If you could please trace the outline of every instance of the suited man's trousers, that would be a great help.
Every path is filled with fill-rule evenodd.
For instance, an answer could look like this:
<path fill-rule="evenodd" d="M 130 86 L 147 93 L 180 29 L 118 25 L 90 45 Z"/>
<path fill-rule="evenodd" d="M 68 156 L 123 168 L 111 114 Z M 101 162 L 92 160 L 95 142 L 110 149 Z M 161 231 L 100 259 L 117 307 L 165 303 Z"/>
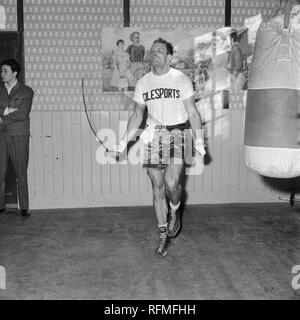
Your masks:
<path fill-rule="evenodd" d="M 17 186 L 18 198 L 19 206 L 20 210 L 29 209 L 29 202 L 28 187 L 27 174 L 29 155 L 29 136 L 11 136 L 8 132 L 4 131 L 0 135 L 0 209 L 5 207 L 5 188 L 6 174 L 8 162 L 9 158 L 10 158 L 13 164 L 16 173 L 17 179 Z"/>

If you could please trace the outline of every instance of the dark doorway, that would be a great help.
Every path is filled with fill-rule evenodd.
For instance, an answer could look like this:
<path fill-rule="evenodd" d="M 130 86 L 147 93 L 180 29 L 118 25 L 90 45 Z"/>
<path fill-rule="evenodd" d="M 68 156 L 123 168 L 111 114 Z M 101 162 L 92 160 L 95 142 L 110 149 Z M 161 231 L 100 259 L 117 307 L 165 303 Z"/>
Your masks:
<path fill-rule="evenodd" d="M 0 56 L 1 60 L 17 56 L 18 42 L 18 32 L 14 31 L 0 31 Z"/>
<path fill-rule="evenodd" d="M 17 60 L 23 65 L 23 43 L 19 32 L 15 31 L 0 31 L 0 61 L 10 58 L 14 58 Z M 19 80 L 24 82 L 24 74 L 23 69 L 19 76 Z"/>
<path fill-rule="evenodd" d="M 20 51 L 23 49 L 18 45 L 19 41 L 18 32 L 10 31 L 0 31 L 0 61 L 10 58 L 15 58 L 21 62 L 21 58 Z M 16 181 L 16 176 L 14 168 L 10 159 L 8 163 L 8 168 L 6 178 L 5 200 L 7 209 L 14 209 L 18 208 L 17 192 Z M 22 79 L 24 75 L 22 73 L 20 79 Z"/>
<path fill-rule="evenodd" d="M 0 30 L 0 61 L 10 58 L 15 58 L 23 67 L 19 77 L 20 82 L 25 82 L 24 54 L 24 15 L 23 0 L 18 0 L 16 4 L 17 6 L 17 13 L 18 31 L 12 31 Z M 11 208 L 13 209 L 18 208 L 18 202 L 16 180 L 16 174 L 11 159 L 8 163 L 8 168 L 6 178 L 6 186 L 5 195 L 6 207 L 7 209 Z"/>

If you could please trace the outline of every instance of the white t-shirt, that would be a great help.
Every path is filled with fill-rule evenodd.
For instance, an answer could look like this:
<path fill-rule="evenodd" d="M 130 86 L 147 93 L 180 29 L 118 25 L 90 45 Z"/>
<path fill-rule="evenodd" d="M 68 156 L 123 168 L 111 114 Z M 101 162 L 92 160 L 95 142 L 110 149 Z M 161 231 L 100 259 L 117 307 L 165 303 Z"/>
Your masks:
<path fill-rule="evenodd" d="M 184 106 L 183 101 L 193 96 L 194 92 L 193 85 L 189 77 L 182 72 L 171 67 L 170 69 L 166 74 L 158 76 L 151 72 L 143 76 L 136 84 L 134 96 L 134 101 L 143 105 L 146 105 L 148 109 L 148 118 L 147 123 L 154 121 L 162 125 L 172 125 L 186 122 L 189 118 Z"/>

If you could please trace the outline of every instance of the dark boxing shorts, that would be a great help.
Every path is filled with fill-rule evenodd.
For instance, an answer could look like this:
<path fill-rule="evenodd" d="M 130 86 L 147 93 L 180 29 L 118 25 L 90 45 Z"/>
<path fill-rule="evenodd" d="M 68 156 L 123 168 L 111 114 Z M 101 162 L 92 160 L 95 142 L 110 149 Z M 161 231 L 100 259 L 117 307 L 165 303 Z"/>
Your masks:
<path fill-rule="evenodd" d="M 144 150 L 144 155 L 143 168 L 151 168 L 161 170 L 165 168 L 169 164 L 181 164 L 187 162 L 192 156 L 192 132 L 188 122 L 186 123 L 178 124 L 170 126 L 166 126 L 158 125 L 155 127 L 154 136 L 151 142 L 145 145 Z"/>

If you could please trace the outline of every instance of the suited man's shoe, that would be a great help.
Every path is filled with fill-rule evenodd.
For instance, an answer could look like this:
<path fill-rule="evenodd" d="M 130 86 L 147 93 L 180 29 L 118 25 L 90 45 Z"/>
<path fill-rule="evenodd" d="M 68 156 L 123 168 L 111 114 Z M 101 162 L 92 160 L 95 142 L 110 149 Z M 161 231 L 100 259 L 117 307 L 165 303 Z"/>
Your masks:
<path fill-rule="evenodd" d="M 21 215 L 24 217 L 28 217 L 32 214 L 26 209 L 22 209 L 24 210 L 21 210 Z"/>
<path fill-rule="evenodd" d="M 5 212 L 5 208 L 1 208 L 0 210 L 0 214 L 1 213 Z"/>

